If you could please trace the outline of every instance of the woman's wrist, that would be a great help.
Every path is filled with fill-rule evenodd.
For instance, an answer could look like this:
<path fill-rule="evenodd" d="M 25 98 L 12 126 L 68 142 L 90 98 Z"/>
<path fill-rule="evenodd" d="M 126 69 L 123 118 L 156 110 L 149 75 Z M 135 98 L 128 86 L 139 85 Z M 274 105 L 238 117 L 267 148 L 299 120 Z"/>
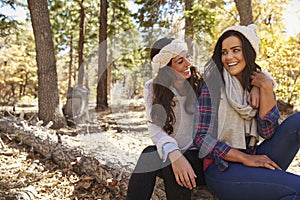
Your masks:
<path fill-rule="evenodd" d="M 175 150 L 171 152 L 168 154 L 168 156 L 170 161 L 172 162 L 176 160 L 181 156 L 182 156 L 181 152 L 179 150 Z"/>
<path fill-rule="evenodd" d="M 273 91 L 274 86 L 274 82 L 271 80 L 267 81 L 266 81 L 262 83 L 260 89 L 266 91 L 266 90 L 269 91 Z"/>
<path fill-rule="evenodd" d="M 235 162 L 244 163 L 245 160 L 247 160 L 247 154 L 244 153 L 236 149 L 234 149 L 232 148 L 226 155 L 224 158 L 226 159 L 224 160 Z"/>
<path fill-rule="evenodd" d="M 248 158 L 247 159 L 248 154 L 244 153 L 240 151 L 239 150 L 240 153 L 238 157 L 239 157 L 239 161 L 240 163 L 244 163 Z"/>

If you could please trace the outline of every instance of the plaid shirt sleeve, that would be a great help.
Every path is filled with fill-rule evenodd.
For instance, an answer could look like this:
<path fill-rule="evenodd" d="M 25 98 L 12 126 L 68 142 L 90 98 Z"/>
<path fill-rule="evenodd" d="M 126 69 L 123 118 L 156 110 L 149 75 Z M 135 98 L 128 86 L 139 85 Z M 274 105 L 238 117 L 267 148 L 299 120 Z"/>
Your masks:
<path fill-rule="evenodd" d="M 204 84 L 201 90 L 201 93 L 199 97 L 195 117 L 194 126 L 195 130 L 194 137 L 194 142 L 199 150 L 199 157 L 201 158 L 208 157 L 214 159 L 220 170 L 224 170 L 228 167 L 228 163 L 222 159 L 228 152 L 232 148 L 224 142 L 219 141 L 211 135 L 212 131 L 210 125 L 212 121 L 212 115 L 217 111 L 212 108 L 212 104 L 211 99 L 208 88 L 206 84 Z"/>
<path fill-rule="evenodd" d="M 257 122 L 258 128 L 257 126 L 258 132 L 262 138 L 267 139 L 271 138 L 273 135 L 276 129 L 279 125 L 278 121 L 280 117 L 280 113 L 277 106 L 275 105 L 264 117 L 262 120 L 259 116 L 259 115 L 258 111 L 256 115 Z"/>

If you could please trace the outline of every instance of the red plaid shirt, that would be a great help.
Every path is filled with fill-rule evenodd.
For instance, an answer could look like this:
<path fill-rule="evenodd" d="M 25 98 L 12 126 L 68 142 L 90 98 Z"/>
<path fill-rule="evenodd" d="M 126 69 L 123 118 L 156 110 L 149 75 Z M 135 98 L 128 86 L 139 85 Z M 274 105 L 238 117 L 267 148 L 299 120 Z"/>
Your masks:
<path fill-rule="evenodd" d="M 197 110 L 195 117 L 195 123 L 194 144 L 198 147 L 199 151 L 199 157 L 204 158 L 204 157 L 209 158 L 215 161 L 221 171 L 223 171 L 228 167 L 228 163 L 222 159 L 228 152 L 232 148 L 224 142 L 218 141 L 216 138 L 217 132 L 210 126 L 216 113 L 215 107 L 213 108 L 210 94 L 208 88 L 205 83 L 202 88 L 201 93 L 198 99 Z M 278 106 L 274 106 L 265 116 L 262 120 L 259 116 L 259 113 L 256 114 L 255 118 L 257 122 L 258 132 L 261 137 L 265 139 L 271 138 L 275 132 L 275 131 L 278 126 L 278 120 L 280 116 L 280 113 L 277 107 Z M 255 154 L 255 150 L 247 149 L 244 151 L 247 153 Z"/>

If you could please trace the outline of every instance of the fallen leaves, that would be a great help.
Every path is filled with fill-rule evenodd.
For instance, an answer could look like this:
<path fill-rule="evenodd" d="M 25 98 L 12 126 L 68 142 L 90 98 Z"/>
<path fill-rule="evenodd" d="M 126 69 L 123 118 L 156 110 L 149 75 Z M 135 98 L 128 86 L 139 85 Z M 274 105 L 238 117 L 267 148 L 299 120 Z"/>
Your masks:
<path fill-rule="evenodd" d="M 99 199 L 106 200 L 113 199 L 120 199 L 117 195 L 113 195 L 112 189 L 106 186 L 100 184 L 92 177 L 85 175 L 79 175 L 67 168 L 65 169 L 59 169 L 58 166 L 49 159 L 44 159 L 38 154 L 32 151 L 29 147 L 21 145 L 14 141 L 8 140 L 7 138 L 3 137 L 5 148 L 0 148 L 0 200 L 9 199 L 23 199 L 27 200 L 46 199 L 56 200 L 67 199 L 92 199 L 90 200 Z"/>

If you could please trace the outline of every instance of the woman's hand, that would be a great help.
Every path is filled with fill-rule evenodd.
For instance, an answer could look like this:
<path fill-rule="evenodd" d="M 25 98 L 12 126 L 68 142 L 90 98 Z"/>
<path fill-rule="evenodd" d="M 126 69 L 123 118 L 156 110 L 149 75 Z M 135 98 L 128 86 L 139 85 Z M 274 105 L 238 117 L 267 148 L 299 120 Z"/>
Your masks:
<path fill-rule="evenodd" d="M 192 189 L 196 187 L 196 174 L 195 174 L 193 169 L 187 159 L 183 156 L 179 150 L 176 150 L 169 153 L 169 158 L 171 162 L 172 167 L 175 177 L 177 183 L 181 186 L 183 186 L 189 189 Z"/>
<path fill-rule="evenodd" d="M 243 165 L 253 167 L 262 167 L 267 168 L 273 170 L 277 169 L 282 170 L 279 166 L 266 155 L 252 155 L 246 154 L 244 161 L 243 162 L 242 161 Z"/>
<path fill-rule="evenodd" d="M 260 89 L 258 87 L 254 86 L 254 88 L 253 86 L 247 98 L 247 101 L 250 106 L 254 108 L 258 108 L 259 106 L 260 93 Z"/>
<path fill-rule="evenodd" d="M 267 88 L 273 90 L 273 86 L 274 82 L 272 78 L 261 72 L 253 72 L 251 76 L 252 81 L 251 82 L 252 85 L 257 87 L 260 88 Z"/>
<path fill-rule="evenodd" d="M 224 159 L 228 161 L 241 163 L 246 166 L 251 167 L 263 167 L 274 170 L 275 169 L 277 169 L 281 170 L 281 168 L 272 160 L 267 156 L 265 155 L 253 155 L 247 154 L 236 149 L 230 149 L 228 153 L 225 155 Z"/>
<path fill-rule="evenodd" d="M 225 156 L 224 159 L 228 161 L 241 163 L 246 166 L 253 167 L 262 167 L 267 168 L 272 170 L 277 169 L 281 170 L 281 168 L 273 161 L 267 156 L 265 155 L 253 155 L 247 154 L 241 151 L 232 148 Z"/>

